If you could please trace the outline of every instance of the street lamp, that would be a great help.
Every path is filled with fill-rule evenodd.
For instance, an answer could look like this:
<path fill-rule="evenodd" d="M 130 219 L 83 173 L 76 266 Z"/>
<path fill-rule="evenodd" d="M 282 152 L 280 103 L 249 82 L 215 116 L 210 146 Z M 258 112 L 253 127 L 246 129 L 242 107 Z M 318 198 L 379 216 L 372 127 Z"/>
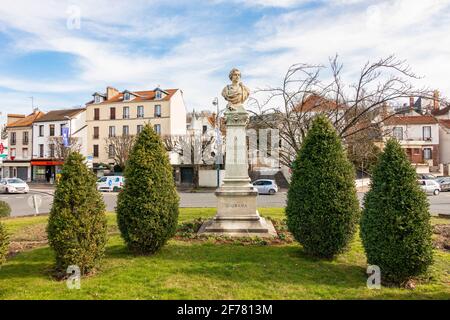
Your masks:
<path fill-rule="evenodd" d="M 222 156 L 221 149 L 221 143 L 219 143 L 219 140 L 221 140 L 220 135 L 221 134 L 220 129 L 220 124 L 221 126 L 220 119 L 220 115 L 224 110 L 225 112 L 226 108 L 219 111 L 219 102 L 217 97 L 215 97 L 212 103 L 216 108 L 217 113 L 216 114 L 216 120 L 215 124 L 216 134 L 216 149 L 217 153 L 216 160 L 217 182 L 217 188 L 221 187 L 220 186 L 220 165 L 221 161 L 219 162 L 220 157 Z"/>

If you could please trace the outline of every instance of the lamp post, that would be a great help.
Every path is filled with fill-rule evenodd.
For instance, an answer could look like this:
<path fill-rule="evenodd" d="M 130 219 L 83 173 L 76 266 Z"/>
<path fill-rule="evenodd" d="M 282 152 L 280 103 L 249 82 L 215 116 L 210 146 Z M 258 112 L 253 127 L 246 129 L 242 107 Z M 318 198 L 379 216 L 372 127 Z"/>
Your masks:
<path fill-rule="evenodd" d="M 220 157 L 222 156 L 221 149 L 221 143 L 219 143 L 219 139 L 221 142 L 220 133 L 221 135 L 220 128 L 220 115 L 225 109 L 219 111 L 219 102 L 217 97 L 216 96 L 213 100 L 212 104 L 216 107 L 216 119 L 215 123 L 216 135 L 216 162 L 217 182 L 217 188 L 221 187 L 220 186 L 220 164 L 222 161 L 219 162 Z"/>

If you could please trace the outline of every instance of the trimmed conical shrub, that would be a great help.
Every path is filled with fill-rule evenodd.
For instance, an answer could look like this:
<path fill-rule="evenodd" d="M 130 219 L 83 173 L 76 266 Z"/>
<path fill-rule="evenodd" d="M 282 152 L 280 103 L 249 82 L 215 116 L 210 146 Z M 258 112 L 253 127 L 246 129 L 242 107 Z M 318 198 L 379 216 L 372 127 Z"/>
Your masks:
<path fill-rule="evenodd" d="M 6 261 L 6 257 L 8 252 L 9 242 L 8 235 L 6 229 L 2 223 L 0 221 L 0 266 Z"/>
<path fill-rule="evenodd" d="M 9 217 L 11 212 L 11 208 L 8 203 L 4 201 L 0 201 L 0 217 Z"/>
<path fill-rule="evenodd" d="M 124 174 L 125 178 L 125 187 L 118 197 L 117 214 L 118 224 L 122 237 L 130 250 L 136 253 L 147 254 L 154 253 L 165 244 L 168 239 L 174 235 L 177 226 L 179 197 L 176 191 L 171 167 L 168 156 L 159 136 L 154 132 L 150 125 L 146 125 L 137 138 L 129 157 Z"/>
<path fill-rule="evenodd" d="M 387 143 L 373 172 L 371 187 L 370 191 L 366 193 L 364 201 L 365 205 L 362 216 L 360 233 L 367 257 L 368 264 L 380 266 L 382 281 L 400 284 L 415 276 L 425 273 L 428 267 L 432 262 L 432 247 L 430 217 L 427 197 L 418 184 L 415 170 L 411 165 L 404 151 L 396 140 L 391 139 Z"/>
<path fill-rule="evenodd" d="M 288 193 L 286 212 L 288 228 L 295 238 L 303 247 L 306 253 L 320 258 L 331 258 L 337 254 L 343 252 L 353 238 L 360 213 L 359 204 L 356 193 L 354 168 L 347 158 L 340 139 L 330 121 L 325 116 L 321 115 L 315 118 L 311 127 L 293 164 L 291 182 Z"/>
<path fill-rule="evenodd" d="M 56 187 L 53 203 L 50 213 L 47 230 L 50 246 L 55 252 L 57 272 L 66 272 L 68 266 L 76 265 L 80 268 L 81 274 L 87 274 L 97 267 L 104 254 L 107 237 L 107 223 L 104 204 L 102 196 L 96 189 L 96 176 L 85 165 L 83 155 L 73 151 L 65 161 L 62 170 L 61 177 Z"/>

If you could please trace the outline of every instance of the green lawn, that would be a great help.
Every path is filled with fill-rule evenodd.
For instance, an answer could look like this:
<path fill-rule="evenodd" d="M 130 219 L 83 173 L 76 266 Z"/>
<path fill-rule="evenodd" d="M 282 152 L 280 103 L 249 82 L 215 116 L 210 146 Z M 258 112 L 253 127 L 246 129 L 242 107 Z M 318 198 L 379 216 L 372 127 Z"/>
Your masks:
<path fill-rule="evenodd" d="M 192 242 L 172 240 L 158 253 L 153 256 L 144 257 L 134 256 L 128 252 L 116 230 L 114 214 L 108 214 L 108 220 L 112 234 L 109 239 L 106 255 L 101 269 L 97 274 L 81 279 L 81 290 L 68 290 L 64 281 L 56 281 L 49 275 L 53 262 L 53 252 L 47 247 L 41 247 L 23 252 L 9 259 L 0 270 L 0 299 L 362 299 L 450 299 L 450 254 L 439 250 L 435 250 L 435 262 L 431 269 L 431 279 L 428 283 L 418 284 L 415 290 L 384 287 L 380 290 L 367 290 L 365 270 L 366 261 L 359 237 L 355 238 L 350 251 L 331 261 L 324 261 L 312 259 L 304 255 L 301 247 L 297 244 L 290 244 L 267 246 L 262 245 L 216 244 L 211 240 L 203 242 Z M 47 217 L 7 219 L 3 221 L 14 238 L 38 226 L 45 226 Z M 180 222 L 214 216 L 214 209 L 186 209 L 181 209 Z M 262 215 L 278 219 L 284 216 L 282 208 L 260 209 Z M 433 219 L 433 223 L 446 223 L 447 221 Z"/>

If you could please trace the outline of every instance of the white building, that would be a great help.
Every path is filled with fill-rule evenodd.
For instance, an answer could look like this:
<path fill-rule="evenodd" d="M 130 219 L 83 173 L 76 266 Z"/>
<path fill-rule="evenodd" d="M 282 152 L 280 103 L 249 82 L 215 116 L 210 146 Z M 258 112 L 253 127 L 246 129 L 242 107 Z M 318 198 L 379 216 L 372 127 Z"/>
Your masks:
<path fill-rule="evenodd" d="M 79 108 L 75 109 L 55 110 L 50 112 L 33 122 L 32 138 L 33 148 L 31 166 L 32 164 L 32 181 L 45 181 L 49 182 L 51 178 L 55 178 L 56 174 L 60 172 L 63 161 L 61 157 L 63 128 L 67 126 L 70 139 L 75 146 L 74 148 L 86 157 L 87 153 L 87 137 L 86 108 Z"/>
<path fill-rule="evenodd" d="M 186 125 L 188 134 L 204 135 L 205 134 L 210 135 L 214 135 L 215 133 L 216 114 L 209 111 L 205 111 L 195 112 L 195 109 L 193 112 L 189 112 L 187 115 Z"/>

